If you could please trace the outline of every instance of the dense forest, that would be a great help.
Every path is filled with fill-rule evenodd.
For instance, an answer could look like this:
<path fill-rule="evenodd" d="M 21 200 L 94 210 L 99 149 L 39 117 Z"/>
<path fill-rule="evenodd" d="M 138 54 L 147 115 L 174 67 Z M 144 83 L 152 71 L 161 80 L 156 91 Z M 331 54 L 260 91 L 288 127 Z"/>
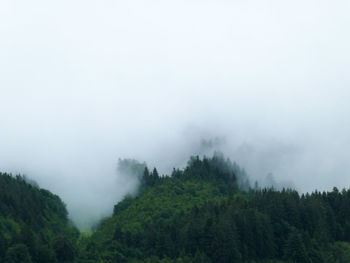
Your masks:
<path fill-rule="evenodd" d="M 14 177 L 8 174 L 4 174 L 0 173 L 0 262 L 13 263 L 22 262 L 43 263 L 66 262 L 73 260 L 77 251 L 76 245 L 79 235 L 79 231 L 69 222 L 66 207 L 59 197 L 46 190 L 40 188 L 32 182 L 21 176 Z"/>
<path fill-rule="evenodd" d="M 146 166 L 135 161 L 123 160 L 123 169 L 130 169 L 139 181 L 139 189 L 137 194 L 127 196 L 114 207 L 113 215 L 99 223 L 91 233 L 81 233 L 69 222 L 65 206 L 58 197 L 34 185 L 23 177 L 0 174 L 0 262 L 10 263 L 21 262 L 84 262 L 89 263 L 142 262 L 223 262 L 271 263 L 284 262 L 316 263 L 329 262 L 350 262 L 350 190 L 339 190 L 335 188 L 330 192 L 315 192 L 308 194 L 299 194 L 296 190 L 252 187 L 243 169 L 220 154 L 216 154 L 210 158 L 192 157 L 184 169 L 174 169 L 171 175 L 159 175 L 157 169 L 150 170 Z"/>

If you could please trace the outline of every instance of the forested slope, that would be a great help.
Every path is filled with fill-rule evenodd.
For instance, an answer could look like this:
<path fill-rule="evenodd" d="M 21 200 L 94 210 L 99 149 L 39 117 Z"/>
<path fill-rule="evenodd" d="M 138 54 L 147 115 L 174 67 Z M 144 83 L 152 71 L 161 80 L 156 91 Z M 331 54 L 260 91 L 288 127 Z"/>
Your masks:
<path fill-rule="evenodd" d="M 70 226 L 68 219 L 68 214 L 65 206 L 59 197 L 29 182 L 23 177 L 19 176 L 13 177 L 12 175 L 0 173 L 0 262 L 11 263 L 15 263 L 20 262 L 25 263 L 29 262 L 38 263 L 63 262 L 70 260 L 74 260 L 77 250 L 75 243 L 79 233 L 74 227 Z"/>
<path fill-rule="evenodd" d="M 262 262 L 298 262 L 303 263 L 350 262 L 350 191 L 334 189 L 330 192 L 316 192 L 309 194 L 300 194 L 296 191 L 286 189 L 279 191 L 271 189 L 250 188 L 245 171 L 216 153 L 212 158 L 192 157 L 184 169 L 176 169 L 168 176 L 160 176 L 155 168 L 150 172 L 146 166 L 137 162 L 123 162 L 123 169 L 137 173 L 140 187 L 137 194 L 126 196 L 122 201 L 115 205 L 113 215 L 101 222 L 91 234 L 80 234 L 69 222 L 65 206 L 59 197 L 30 183 L 23 177 L 0 174 L 0 262 L 9 263 L 83 263 L 148 262 L 216 262 L 214 263 L 239 262 L 255 263 Z M 144 172 L 138 172 L 142 168 Z"/>
<path fill-rule="evenodd" d="M 113 216 L 102 223 L 90 239 L 85 241 L 85 246 L 88 257 L 99 262 L 274 262 L 350 262 L 350 191 L 317 192 L 301 196 L 295 190 L 251 189 L 245 192 L 238 187 L 238 181 L 247 179 L 236 175 L 231 162 L 224 160 L 222 156 L 215 156 L 211 158 L 192 158 L 184 170 L 174 170 L 171 176 L 160 177 L 155 169 L 151 173 L 146 169 L 142 179 L 140 194 L 135 197 L 129 196 L 115 206 Z"/>

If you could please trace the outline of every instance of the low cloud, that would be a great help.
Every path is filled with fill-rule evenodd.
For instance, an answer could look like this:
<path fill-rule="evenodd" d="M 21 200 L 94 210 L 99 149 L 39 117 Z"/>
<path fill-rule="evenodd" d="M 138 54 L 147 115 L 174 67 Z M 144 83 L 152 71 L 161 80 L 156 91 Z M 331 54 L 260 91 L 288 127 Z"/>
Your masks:
<path fill-rule="evenodd" d="M 324 1 L 295 1 L 288 3 L 277 1 L 168 1 L 147 1 L 133 0 L 126 3 L 118 1 L 60 1 L 56 3 L 38 0 L 23 3 L 5 0 L 0 5 L 0 171 L 22 173 L 35 180 L 42 186 L 60 195 L 67 204 L 71 217 L 84 226 L 112 213 L 113 205 L 127 193 L 135 189 L 135 184 L 126 182 L 117 169 L 118 158 L 135 159 L 157 167 L 161 173 L 168 173 L 174 167 L 184 167 L 191 154 L 208 154 L 217 149 L 240 164 L 254 180 L 263 180 L 270 173 L 277 182 L 291 183 L 299 190 L 306 191 L 330 189 L 334 186 L 341 188 L 350 186 L 348 154 L 350 139 L 349 102 L 350 35 L 346 33 L 350 25 L 347 0 L 334 3 Z"/>

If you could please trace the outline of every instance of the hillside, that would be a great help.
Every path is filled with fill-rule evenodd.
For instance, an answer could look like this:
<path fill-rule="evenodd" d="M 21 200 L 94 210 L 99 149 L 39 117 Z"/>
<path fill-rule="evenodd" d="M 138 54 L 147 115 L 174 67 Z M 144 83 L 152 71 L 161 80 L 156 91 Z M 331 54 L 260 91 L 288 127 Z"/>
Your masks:
<path fill-rule="evenodd" d="M 115 205 L 113 215 L 101 222 L 91 234 L 81 234 L 69 222 L 65 206 L 59 197 L 31 183 L 23 177 L 0 174 L 0 262 L 9 263 L 92 263 L 137 262 L 189 262 L 285 263 L 290 262 L 307 263 L 350 262 L 350 190 L 339 190 L 335 188 L 330 192 L 317 192 L 301 195 L 296 191 L 288 189 L 282 190 L 251 188 L 244 170 L 221 155 L 216 154 L 210 158 L 192 157 L 184 169 L 176 169 L 168 176 L 161 176 L 155 168 L 151 171 L 143 164 L 133 161 L 123 161 L 123 169 L 136 172 L 130 175 L 139 179 L 139 190 L 137 194 L 126 196 L 122 201 Z"/>
<path fill-rule="evenodd" d="M 19 176 L 13 177 L 12 175 L 0 173 L 0 262 L 11 263 L 25 263 L 29 262 L 38 263 L 63 262 L 69 260 L 73 260 L 76 253 L 76 249 L 74 244 L 79 234 L 78 230 L 71 226 L 68 220 L 68 214 L 65 205 L 59 197 L 46 190 L 42 189 L 28 181 L 23 177 Z"/>
<path fill-rule="evenodd" d="M 238 188 L 238 181 L 247 180 L 236 175 L 231 162 L 217 155 L 212 158 L 191 158 L 185 170 L 174 170 L 171 176 L 159 176 L 155 168 L 151 173 L 146 169 L 141 180 L 141 189 L 136 197 L 129 196 L 115 206 L 113 216 L 103 222 L 94 234 L 84 244 L 88 258 L 99 262 L 245 262 L 350 262 L 350 198 L 350 191 L 317 192 L 301 196 L 294 190 L 252 189 L 246 191 Z"/>

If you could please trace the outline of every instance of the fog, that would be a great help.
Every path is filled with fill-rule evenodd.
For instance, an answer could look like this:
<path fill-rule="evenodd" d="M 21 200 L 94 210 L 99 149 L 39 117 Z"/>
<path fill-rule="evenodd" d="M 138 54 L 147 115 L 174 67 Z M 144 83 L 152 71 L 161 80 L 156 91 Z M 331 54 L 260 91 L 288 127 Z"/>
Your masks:
<path fill-rule="evenodd" d="M 117 158 L 132 158 L 146 163 L 150 168 L 157 167 L 161 173 L 168 173 L 174 167 L 183 167 L 191 154 L 209 154 L 214 150 L 219 150 L 242 166 L 253 180 L 259 180 L 272 173 L 276 181 L 290 183 L 301 191 L 326 190 L 336 186 L 341 188 L 350 186 L 349 146 L 350 142 L 349 98 L 350 94 L 350 15 L 349 1 L 277 1 L 237 0 L 171 1 L 141 0 L 119 1 L 104 0 L 50 1 L 27 1 L 1 0 L 0 5 L 0 170 L 4 172 L 21 173 L 37 181 L 40 186 L 59 194 L 67 205 L 71 218 L 83 228 L 110 214 L 114 204 L 127 193 L 135 191 L 135 183 L 117 170 Z M 212 140 L 212 146 L 203 148 L 203 140 Z"/>

